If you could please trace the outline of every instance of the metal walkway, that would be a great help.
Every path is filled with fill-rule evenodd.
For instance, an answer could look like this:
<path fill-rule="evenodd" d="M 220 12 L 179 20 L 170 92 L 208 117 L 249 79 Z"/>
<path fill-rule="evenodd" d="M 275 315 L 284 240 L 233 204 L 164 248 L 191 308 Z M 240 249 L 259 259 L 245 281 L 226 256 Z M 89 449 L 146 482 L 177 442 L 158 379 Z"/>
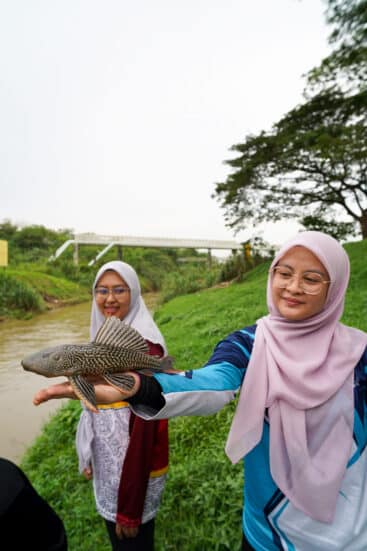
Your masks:
<path fill-rule="evenodd" d="M 243 250 L 243 244 L 233 241 L 175 238 L 169 238 L 147 237 L 99 235 L 92 233 L 85 233 L 81 234 L 75 234 L 73 239 L 68 240 L 59 247 L 54 254 L 49 258 L 49 262 L 57 259 L 70 245 L 74 245 L 74 263 L 78 264 L 79 259 L 78 248 L 81 245 L 105 245 L 104 249 L 87 265 L 92 265 L 114 246 L 118 246 L 121 254 L 122 247 L 131 247 L 176 248 L 207 249 L 209 258 L 212 250 L 219 250 L 226 249 L 235 252 Z"/>

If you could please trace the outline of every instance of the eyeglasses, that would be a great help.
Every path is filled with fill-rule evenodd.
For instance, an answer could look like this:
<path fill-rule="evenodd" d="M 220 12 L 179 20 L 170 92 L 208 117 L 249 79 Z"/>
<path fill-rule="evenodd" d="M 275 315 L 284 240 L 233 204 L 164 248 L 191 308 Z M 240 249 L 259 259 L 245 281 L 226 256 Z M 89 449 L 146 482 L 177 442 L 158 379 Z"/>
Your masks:
<path fill-rule="evenodd" d="M 324 284 L 331 283 L 331 280 L 325 280 L 321 274 L 311 271 L 306 271 L 300 275 L 298 279 L 300 287 L 304 293 L 311 295 L 316 295 L 320 293 Z M 293 282 L 296 275 L 293 271 L 286 267 L 280 266 L 276 266 L 271 270 L 274 285 L 279 288 L 286 288 Z"/>
<path fill-rule="evenodd" d="M 124 297 L 130 290 L 128 287 L 118 286 L 117 286 L 109 288 L 105 287 L 98 287 L 94 289 L 94 294 L 96 298 L 101 299 L 105 299 L 109 296 L 110 292 L 116 299 L 120 299 Z"/>

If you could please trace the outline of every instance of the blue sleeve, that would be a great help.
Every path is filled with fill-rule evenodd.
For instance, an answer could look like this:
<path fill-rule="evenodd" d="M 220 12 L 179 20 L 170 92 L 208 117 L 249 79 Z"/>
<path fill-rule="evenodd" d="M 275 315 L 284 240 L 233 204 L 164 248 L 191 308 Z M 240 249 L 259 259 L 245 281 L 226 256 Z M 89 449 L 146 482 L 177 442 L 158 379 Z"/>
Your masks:
<path fill-rule="evenodd" d="M 204 367 L 183 372 L 179 374 L 170 374 L 160 373 L 153 376 L 159 382 L 166 405 L 158 412 L 151 412 L 144 418 L 164 418 L 182 415 L 202 415 L 214 413 L 235 398 L 236 393 L 242 383 L 251 353 L 255 334 L 255 325 L 230 334 L 227 338 L 219 342 L 209 360 Z M 144 416 L 141 408 L 134 406 L 134 411 L 139 415 Z"/>
<path fill-rule="evenodd" d="M 217 344 L 210 358 L 203 368 L 187 371 L 179 375 L 154 374 L 161 386 L 164 394 L 172 392 L 187 392 L 197 390 L 237 390 L 240 386 L 246 370 L 251 353 L 254 339 L 255 327 L 254 326 L 233 333 Z"/>

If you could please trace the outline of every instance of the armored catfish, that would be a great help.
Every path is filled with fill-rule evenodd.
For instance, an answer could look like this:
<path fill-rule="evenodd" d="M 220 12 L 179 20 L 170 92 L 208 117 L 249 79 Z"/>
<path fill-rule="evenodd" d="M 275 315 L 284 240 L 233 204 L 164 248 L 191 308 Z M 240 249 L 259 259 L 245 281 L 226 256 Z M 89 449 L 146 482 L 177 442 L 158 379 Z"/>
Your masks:
<path fill-rule="evenodd" d="M 138 331 L 115 317 L 106 319 L 92 342 L 85 344 L 66 344 L 44 349 L 30 355 L 20 361 L 24 369 L 48 377 L 54 377 L 63 376 L 67 377 L 76 394 L 91 411 L 98 412 L 96 401 L 94 386 L 85 376 L 92 375 L 101 377 L 109 384 L 120 390 L 127 391 L 131 389 L 134 384 L 134 378 L 123 372 L 133 370 L 147 373 L 162 372 L 179 373 L 172 368 L 173 359 L 169 356 L 162 358 L 155 356 L 148 355 L 148 345 Z"/>

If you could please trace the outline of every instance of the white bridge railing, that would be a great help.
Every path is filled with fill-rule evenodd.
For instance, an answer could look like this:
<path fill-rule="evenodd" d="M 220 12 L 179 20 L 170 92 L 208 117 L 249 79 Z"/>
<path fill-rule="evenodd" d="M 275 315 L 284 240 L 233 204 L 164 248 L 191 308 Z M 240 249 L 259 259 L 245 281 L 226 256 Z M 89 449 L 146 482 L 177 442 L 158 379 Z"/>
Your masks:
<path fill-rule="evenodd" d="M 78 249 L 79 245 L 105 245 L 104 249 L 88 264 L 92 265 L 109 250 L 114 246 L 118 246 L 121 252 L 121 247 L 144 247 L 167 248 L 176 248 L 207 249 L 209 258 L 212 250 L 220 250 L 225 249 L 235 251 L 243 250 L 243 244 L 234 241 L 226 240 L 193 239 L 177 238 L 144 237 L 140 236 L 122 236 L 100 235 L 92 233 L 85 233 L 81 234 L 75 234 L 73 239 L 68 240 L 59 247 L 54 254 L 49 258 L 49 262 L 57 259 L 70 245 L 74 245 L 74 263 L 78 265 Z"/>

